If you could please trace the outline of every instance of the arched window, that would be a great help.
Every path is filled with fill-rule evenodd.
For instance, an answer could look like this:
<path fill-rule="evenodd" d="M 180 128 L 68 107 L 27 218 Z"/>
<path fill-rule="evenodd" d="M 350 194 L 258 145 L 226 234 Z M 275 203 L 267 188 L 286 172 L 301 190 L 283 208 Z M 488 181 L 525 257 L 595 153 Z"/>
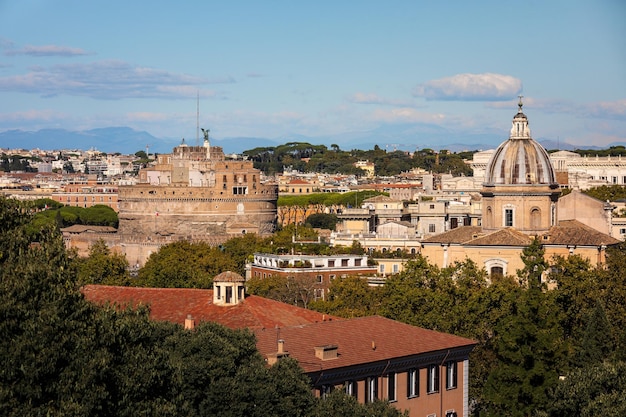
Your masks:
<path fill-rule="evenodd" d="M 508 262 L 504 259 L 498 258 L 487 259 L 484 263 L 485 269 L 491 277 L 499 276 L 503 276 L 507 274 L 507 266 Z"/>
<path fill-rule="evenodd" d="M 498 276 L 503 276 L 504 274 L 504 270 L 502 266 L 493 266 L 490 271 L 490 275 L 493 277 Z"/>
<path fill-rule="evenodd" d="M 490 206 L 489 205 L 486 209 L 485 224 L 486 227 L 489 228 L 493 226 L 492 210 Z"/>
<path fill-rule="evenodd" d="M 541 228 L 541 211 L 538 207 L 534 207 L 531 209 L 530 216 L 530 226 L 531 230 L 537 230 Z"/>

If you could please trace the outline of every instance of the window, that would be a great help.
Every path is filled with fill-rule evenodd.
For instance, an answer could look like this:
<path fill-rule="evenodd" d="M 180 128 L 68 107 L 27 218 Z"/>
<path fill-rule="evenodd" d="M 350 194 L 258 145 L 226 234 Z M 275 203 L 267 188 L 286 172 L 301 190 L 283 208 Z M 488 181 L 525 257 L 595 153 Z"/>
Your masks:
<path fill-rule="evenodd" d="M 407 397 L 410 398 L 419 396 L 419 369 L 410 369 L 407 373 Z"/>
<path fill-rule="evenodd" d="M 448 390 L 457 388 L 457 362 L 455 361 L 451 361 L 446 363 L 446 387 Z"/>
<path fill-rule="evenodd" d="M 399 265 L 397 264 L 393 264 L 392 267 L 392 271 L 394 274 L 399 272 Z"/>
<path fill-rule="evenodd" d="M 328 260 L 328 267 L 335 267 L 335 260 Z"/>
<path fill-rule="evenodd" d="M 379 267 L 379 271 L 380 273 L 384 273 L 385 271 L 385 266 L 384 264 L 380 264 Z"/>
<path fill-rule="evenodd" d="M 354 264 L 355 262 L 355 266 L 361 266 L 361 259 L 355 259 Z"/>
<path fill-rule="evenodd" d="M 431 210 L 435 209 L 435 205 L 434 204 L 430 204 L 429 207 Z"/>
<path fill-rule="evenodd" d="M 333 386 L 328 384 L 324 384 L 320 389 L 320 395 L 322 398 L 326 398 L 333 390 Z"/>
<path fill-rule="evenodd" d="M 387 380 L 387 387 L 388 401 L 393 402 L 397 400 L 396 395 L 396 373 L 391 371 L 388 375 Z"/>
<path fill-rule="evenodd" d="M 317 275 L 316 277 L 317 283 L 322 283 L 323 281 L 323 275 Z"/>
<path fill-rule="evenodd" d="M 490 270 L 490 275 L 494 276 L 502 276 L 504 275 L 504 271 L 503 267 L 499 266 L 493 266 Z"/>
<path fill-rule="evenodd" d="M 341 262 L 341 266 L 343 267 L 347 267 L 348 265 L 349 260 L 347 259 L 342 259 Z"/>
<path fill-rule="evenodd" d="M 358 386 L 356 381 L 346 381 L 344 385 L 344 389 L 346 394 L 353 397 L 357 398 Z"/>
<path fill-rule="evenodd" d="M 439 365 L 430 365 L 427 370 L 427 393 L 434 393 L 439 392 Z"/>
<path fill-rule="evenodd" d="M 374 402 L 377 398 L 378 392 L 378 382 L 377 377 L 370 377 L 366 378 L 366 390 L 365 394 L 366 394 L 365 402 L 368 403 Z"/>
<path fill-rule="evenodd" d="M 504 226 L 507 227 L 512 227 L 513 225 L 513 209 L 505 209 L 505 222 Z"/>
<path fill-rule="evenodd" d="M 334 274 L 330 274 L 329 277 L 330 280 L 334 280 L 336 277 L 336 275 Z"/>
<path fill-rule="evenodd" d="M 436 229 L 435 224 L 429 224 L 429 233 L 435 233 L 436 231 Z"/>
<path fill-rule="evenodd" d="M 450 228 L 453 229 L 457 228 L 458 226 L 458 219 L 456 218 L 451 218 L 450 221 Z"/>
<path fill-rule="evenodd" d="M 236 186 L 232 188 L 233 192 L 233 194 L 238 195 L 248 194 L 247 191 L 247 187 L 245 186 Z"/>

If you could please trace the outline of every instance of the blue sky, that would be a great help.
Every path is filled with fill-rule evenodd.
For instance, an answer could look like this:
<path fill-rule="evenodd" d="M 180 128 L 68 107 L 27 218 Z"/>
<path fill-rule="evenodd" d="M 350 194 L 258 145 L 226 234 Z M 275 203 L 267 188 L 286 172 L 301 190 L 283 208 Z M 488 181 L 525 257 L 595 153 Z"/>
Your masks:
<path fill-rule="evenodd" d="M 215 138 L 246 136 L 288 140 L 299 137 L 343 137 L 360 132 L 411 129 L 419 143 L 428 143 L 428 133 L 438 129 L 457 137 L 497 134 L 506 140 L 519 95 L 523 95 L 533 137 L 564 141 L 579 146 L 626 141 L 626 3 L 621 0 L 575 1 L 366 1 L 136 1 L 0 0 L 0 130 L 58 128 L 76 130 L 125 125 L 159 137 L 196 138 L 196 97 L 200 103 L 200 127 L 209 128 Z"/>

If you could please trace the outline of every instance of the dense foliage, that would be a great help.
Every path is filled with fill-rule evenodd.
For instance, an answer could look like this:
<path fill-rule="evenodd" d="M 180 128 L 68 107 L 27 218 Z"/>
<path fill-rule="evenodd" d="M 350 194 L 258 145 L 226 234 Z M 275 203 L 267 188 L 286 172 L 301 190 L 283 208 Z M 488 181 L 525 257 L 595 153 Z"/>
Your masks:
<path fill-rule="evenodd" d="M 30 231 L 34 233 L 42 228 L 55 226 L 59 228 L 68 227 L 76 224 L 100 226 L 108 226 L 117 228 L 119 222 L 118 215 L 111 207 L 104 205 L 96 205 L 87 208 L 67 206 L 50 199 L 40 199 L 34 201 L 32 206 L 35 213 L 30 222 L 31 226 Z"/>
<path fill-rule="evenodd" d="M 293 360 L 285 360 L 270 369 L 256 350 L 254 336 L 247 330 L 231 330 L 213 323 L 200 324 L 194 331 L 185 330 L 179 325 L 150 321 L 147 309 L 123 310 L 110 307 L 97 307 L 85 300 L 79 290 L 74 263 L 66 251 L 60 235 L 54 227 L 41 230 L 35 243 L 26 230 L 33 206 L 0 197 L 0 356 L 4 360 L 0 372 L 0 415 L 7 416 L 212 416 L 332 416 L 328 404 L 312 395 L 309 380 Z M 345 403 L 341 411 L 348 416 L 399 416 L 400 412 L 383 403 L 365 406 L 334 396 L 334 404 Z"/>
<path fill-rule="evenodd" d="M 412 157 L 407 151 L 381 149 L 378 145 L 371 150 L 361 150 L 355 149 L 348 151 L 341 150 L 338 145 L 331 145 L 330 150 L 324 145 L 313 145 L 303 142 L 292 142 L 274 147 L 262 147 L 244 151 L 244 155 L 254 162 L 254 166 L 269 175 L 281 172 L 286 167 L 302 172 L 316 172 L 332 174 L 361 175 L 365 174 L 361 169 L 354 166 L 355 162 L 366 160 L 375 163 L 375 175 L 386 176 L 396 175 L 414 168 L 421 168 L 434 173 L 451 173 L 455 175 L 472 175 L 471 169 L 462 159 L 471 159 L 473 152 L 454 153 L 444 150 L 437 152 L 431 149 L 425 149 L 414 152 Z"/>
<path fill-rule="evenodd" d="M 617 201 L 626 199 L 626 188 L 622 185 L 602 185 L 604 186 L 595 187 L 585 190 L 582 192 L 590 196 L 598 199 L 602 201 Z"/>
<path fill-rule="evenodd" d="M 8 155 L 3 152 L 0 156 L 0 171 L 9 172 L 35 172 L 38 170 L 31 166 L 31 161 L 42 161 L 38 158 L 26 157 L 19 155 Z"/>
<path fill-rule="evenodd" d="M 485 271 L 470 260 L 441 269 L 431 265 L 420 256 L 408 262 L 404 272 L 388 278 L 383 287 L 370 287 L 360 278 L 338 278 L 333 281 L 326 300 L 311 302 L 311 308 L 334 315 L 349 317 L 377 314 L 415 325 L 472 338 L 479 343 L 470 357 L 470 395 L 474 416 L 518 416 L 623 415 L 625 405 L 626 379 L 619 372 L 624 369 L 626 354 L 626 283 L 623 273 L 626 269 L 626 243 L 609 249 L 606 268 L 592 268 L 588 261 L 577 256 L 553 259 L 549 266 L 543 259 L 543 249 L 536 241 L 521 254 L 526 266 L 513 277 L 500 277 L 490 281 Z M 548 290 L 538 277 L 543 270 L 552 289 Z"/>
<path fill-rule="evenodd" d="M 278 198 L 277 206 L 293 206 L 306 207 L 313 206 L 328 207 L 332 206 L 351 207 L 360 207 L 364 200 L 370 198 L 380 195 L 388 195 L 388 193 L 373 191 L 355 191 L 343 193 L 316 193 L 301 195 L 283 195 Z"/>

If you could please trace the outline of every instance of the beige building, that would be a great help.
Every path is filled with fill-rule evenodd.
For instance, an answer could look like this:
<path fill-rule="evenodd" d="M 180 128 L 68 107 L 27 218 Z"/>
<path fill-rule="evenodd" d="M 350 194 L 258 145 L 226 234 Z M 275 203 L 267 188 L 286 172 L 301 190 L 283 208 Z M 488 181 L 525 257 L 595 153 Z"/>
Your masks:
<path fill-rule="evenodd" d="M 521 251 L 536 237 L 542 242 L 547 260 L 556 255 L 567 256 L 576 254 L 588 259 L 594 265 L 604 263 L 606 246 L 620 243 L 610 235 L 605 211 L 598 216 L 598 203 L 576 193 L 564 199 L 563 204 L 557 204 L 560 192 L 555 173 L 547 153 L 531 136 L 527 118 L 522 111 L 521 99 L 518 112 L 514 117 L 509 138 L 492 155 L 484 172 L 482 226 L 472 226 L 460 227 L 422 241 L 422 254 L 438 266 L 445 267 L 469 257 L 491 274 L 513 274 L 524 266 L 520 258 Z"/>
<path fill-rule="evenodd" d="M 117 196 L 119 207 L 119 227 L 117 233 L 104 236 L 105 240 L 109 246 L 125 255 L 131 265 L 142 266 L 150 255 L 166 244 L 181 240 L 219 244 L 233 237 L 248 233 L 269 234 L 274 231 L 276 223 L 278 190 L 277 185 L 261 181 L 261 172 L 254 168 L 251 161 L 227 159 L 220 147 L 210 146 L 206 132 L 203 146 L 189 146 L 184 143 L 174 148 L 173 153 L 158 155 L 156 165 L 140 170 L 137 184 L 119 185 Z M 83 247 L 93 236 L 94 241 L 103 237 L 101 233 L 76 230 L 66 232 L 66 239 L 79 241 Z"/>

